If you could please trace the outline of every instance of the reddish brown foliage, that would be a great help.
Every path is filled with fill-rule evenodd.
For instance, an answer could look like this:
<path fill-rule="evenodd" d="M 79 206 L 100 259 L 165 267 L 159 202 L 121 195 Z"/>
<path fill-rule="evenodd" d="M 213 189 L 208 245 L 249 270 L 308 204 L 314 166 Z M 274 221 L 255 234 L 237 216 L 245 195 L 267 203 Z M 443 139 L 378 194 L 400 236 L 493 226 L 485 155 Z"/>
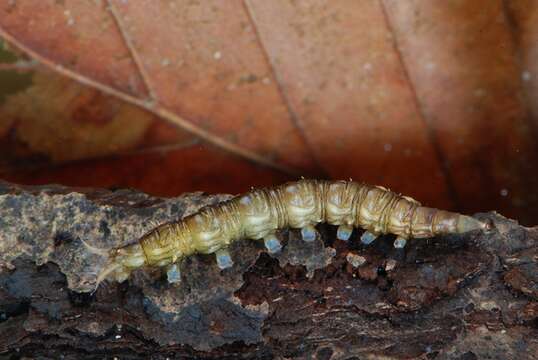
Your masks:
<path fill-rule="evenodd" d="M 36 116 L 1 110 L 0 147 L 4 152 L 2 178 L 27 183 L 61 182 L 73 185 L 112 186 L 134 186 L 158 195 L 172 195 L 191 190 L 234 192 L 295 178 L 299 175 L 360 180 L 385 185 L 430 205 L 470 212 L 494 209 L 529 223 L 538 221 L 538 147 L 535 142 L 538 114 L 538 48 L 536 44 L 538 7 L 537 0 L 418 1 L 294 1 L 280 0 L 140 1 L 116 0 L 84 2 L 73 0 L 19 0 L 0 3 L 0 33 L 6 41 L 60 74 L 75 81 L 86 101 L 75 100 L 65 118 L 54 125 L 75 129 L 64 133 L 64 149 L 27 135 Z M 136 136 L 126 136 L 132 127 L 124 126 L 116 132 L 99 131 L 121 119 L 121 106 L 101 95 L 101 91 L 135 107 L 136 116 L 131 116 Z M 98 141 L 74 136 L 76 129 L 92 125 Z M 58 159 L 57 154 L 74 148 L 69 143 L 90 142 L 72 157 Z M 4 107 L 14 108 L 13 99 L 7 99 Z M 38 106 L 34 113 L 41 114 L 47 109 Z"/>

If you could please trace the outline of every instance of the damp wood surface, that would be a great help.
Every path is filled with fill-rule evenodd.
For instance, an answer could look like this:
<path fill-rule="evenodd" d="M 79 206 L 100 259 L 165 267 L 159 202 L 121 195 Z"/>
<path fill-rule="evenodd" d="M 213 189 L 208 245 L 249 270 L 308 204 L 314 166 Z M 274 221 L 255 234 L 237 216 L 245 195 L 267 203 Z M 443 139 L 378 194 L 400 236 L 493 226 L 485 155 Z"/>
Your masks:
<path fill-rule="evenodd" d="M 348 243 L 336 239 L 336 227 L 322 224 L 317 227 L 319 235 L 314 242 L 304 243 L 298 231 L 285 229 L 277 234 L 284 246 L 280 254 L 268 255 L 262 242 L 238 241 L 232 245 L 233 267 L 222 271 L 216 266 L 214 256 L 198 255 L 187 258 L 181 266 L 182 283 L 170 284 L 160 269 L 138 269 L 124 284 L 108 283 L 91 293 L 96 274 L 105 266 L 103 259 L 87 251 L 81 240 L 103 248 L 118 247 L 134 242 L 157 224 L 182 218 L 205 206 L 229 199 L 230 195 L 187 194 L 176 198 L 156 198 L 131 190 L 108 191 L 57 186 L 29 187 L 0 182 L 0 357 L 89 358 L 117 357 L 122 359 L 155 358 L 224 358 L 409 359 L 534 359 L 538 353 L 538 228 L 526 228 L 496 213 L 475 214 L 477 219 L 493 221 L 496 230 L 487 234 L 454 235 L 425 240 L 410 240 L 405 249 L 394 249 L 392 236 L 385 236 L 367 247 L 360 242 L 361 231 L 355 231 Z"/>

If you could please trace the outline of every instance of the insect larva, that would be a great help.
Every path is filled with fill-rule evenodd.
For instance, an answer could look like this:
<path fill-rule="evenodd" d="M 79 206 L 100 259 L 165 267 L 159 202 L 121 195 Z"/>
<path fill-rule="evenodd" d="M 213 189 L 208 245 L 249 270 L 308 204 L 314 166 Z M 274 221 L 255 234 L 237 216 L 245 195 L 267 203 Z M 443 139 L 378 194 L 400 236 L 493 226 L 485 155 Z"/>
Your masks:
<path fill-rule="evenodd" d="M 414 199 L 394 193 L 380 186 L 371 186 L 350 181 L 301 180 L 270 188 L 256 189 L 215 205 L 202 208 L 198 212 L 178 221 L 160 225 L 143 236 L 137 243 L 108 251 L 109 262 L 97 280 L 97 284 L 106 279 L 124 281 L 134 269 L 144 266 L 168 267 L 169 281 L 177 281 L 179 277 L 178 261 L 195 253 L 209 254 L 215 253 L 218 266 L 222 269 L 232 266 L 233 262 L 227 249 L 232 242 L 244 238 L 263 241 L 269 253 L 279 252 L 282 246 L 275 234 L 276 230 L 288 227 L 300 229 L 302 237 L 306 242 L 316 239 L 315 224 L 323 222 L 338 226 L 337 237 L 341 240 L 348 241 L 355 226 L 366 229 L 360 240 L 365 244 L 370 244 L 378 235 L 391 233 L 397 235 L 394 247 L 404 247 L 408 238 L 425 238 L 437 235 L 489 229 L 490 225 L 465 215 L 422 206 Z"/>

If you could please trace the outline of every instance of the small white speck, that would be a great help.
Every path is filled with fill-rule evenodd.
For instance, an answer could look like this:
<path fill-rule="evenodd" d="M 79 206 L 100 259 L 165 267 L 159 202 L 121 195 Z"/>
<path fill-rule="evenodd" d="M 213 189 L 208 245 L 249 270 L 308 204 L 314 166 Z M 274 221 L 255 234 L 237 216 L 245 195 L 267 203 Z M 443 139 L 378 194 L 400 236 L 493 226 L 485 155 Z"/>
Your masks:
<path fill-rule="evenodd" d="M 71 17 L 71 14 L 69 10 L 65 10 L 64 13 L 64 14 L 67 18 L 67 22 L 68 26 L 71 26 L 75 24 L 75 20 Z"/>
<path fill-rule="evenodd" d="M 115 338 L 116 340 L 121 339 L 122 336 L 120 335 L 116 335 Z"/>
<path fill-rule="evenodd" d="M 213 55 L 214 59 L 217 60 L 221 59 L 222 55 L 222 54 L 220 51 L 216 51 Z"/>
<path fill-rule="evenodd" d="M 504 188 L 500 190 L 500 195 L 504 197 L 506 197 L 508 194 L 508 190 L 505 188 Z"/>
<path fill-rule="evenodd" d="M 476 88 L 478 89 L 475 89 L 473 93 L 475 97 L 484 97 L 486 95 L 486 91 L 485 90 L 481 88 Z"/>
<path fill-rule="evenodd" d="M 298 190 L 297 189 L 295 186 L 291 185 L 286 187 L 286 191 L 290 193 L 294 193 Z"/>
<path fill-rule="evenodd" d="M 437 65 L 436 64 L 432 62 L 428 62 L 425 66 L 425 67 L 428 71 L 432 71 L 435 70 L 435 69 Z"/>
<path fill-rule="evenodd" d="M 392 144 L 388 143 L 385 143 L 383 147 L 385 152 L 390 152 L 392 149 Z"/>
<path fill-rule="evenodd" d="M 394 242 L 393 246 L 398 249 L 400 249 L 404 248 L 407 242 L 406 239 L 399 237 L 394 241 Z"/>
<path fill-rule="evenodd" d="M 499 310 L 500 308 L 498 304 L 495 301 L 491 300 L 490 301 L 486 301 L 480 302 L 479 307 L 480 309 L 488 311 Z"/>
<path fill-rule="evenodd" d="M 395 268 L 397 264 L 396 260 L 392 259 L 390 259 L 386 262 L 385 269 L 387 272 L 391 271 Z"/>
<path fill-rule="evenodd" d="M 153 99 L 146 99 L 148 100 L 144 100 L 144 105 L 149 108 L 153 108 L 155 105 L 155 100 Z"/>
<path fill-rule="evenodd" d="M 523 71 L 521 75 L 522 80 L 525 82 L 527 82 L 531 80 L 532 79 L 532 75 L 531 72 L 527 71 Z"/>
<path fill-rule="evenodd" d="M 365 257 L 358 255 L 354 254 L 350 252 L 346 255 L 346 259 L 348 263 L 349 263 L 355 268 L 359 267 L 365 263 L 366 263 L 367 259 Z"/>
<path fill-rule="evenodd" d="M 170 60 L 167 58 L 165 58 L 161 60 L 161 65 L 164 67 L 168 66 L 169 64 L 170 66 Z"/>
<path fill-rule="evenodd" d="M 248 205 L 252 202 L 250 197 L 246 196 L 243 196 L 242 198 L 241 196 L 240 203 L 244 205 Z"/>

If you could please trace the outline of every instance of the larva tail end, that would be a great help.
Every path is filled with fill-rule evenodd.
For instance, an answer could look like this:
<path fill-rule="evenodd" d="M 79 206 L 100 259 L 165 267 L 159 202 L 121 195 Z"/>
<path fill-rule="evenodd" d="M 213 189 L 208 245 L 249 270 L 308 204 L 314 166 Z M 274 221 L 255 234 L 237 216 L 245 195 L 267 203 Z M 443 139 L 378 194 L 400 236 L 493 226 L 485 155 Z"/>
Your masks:
<path fill-rule="evenodd" d="M 483 222 L 476 219 L 472 217 L 465 215 L 459 215 L 457 225 L 457 229 L 458 233 L 465 233 L 471 231 L 477 230 L 481 230 L 486 231 L 491 230 L 492 224 L 487 222 Z"/>

